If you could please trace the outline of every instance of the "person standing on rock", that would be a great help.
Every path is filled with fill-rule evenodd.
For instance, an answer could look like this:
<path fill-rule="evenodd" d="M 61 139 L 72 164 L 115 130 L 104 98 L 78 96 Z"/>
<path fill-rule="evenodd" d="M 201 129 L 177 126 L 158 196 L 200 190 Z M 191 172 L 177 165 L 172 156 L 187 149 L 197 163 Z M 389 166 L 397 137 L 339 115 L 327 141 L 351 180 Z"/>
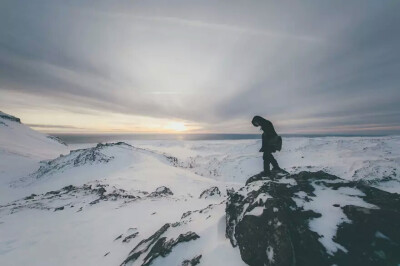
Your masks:
<path fill-rule="evenodd" d="M 262 146 L 259 152 L 263 152 L 264 168 L 264 175 L 268 175 L 271 173 L 270 166 L 271 163 L 273 167 L 272 171 L 280 171 L 282 170 L 279 166 L 276 160 L 273 156 L 272 153 L 276 152 L 281 150 L 282 144 L 282 137 L 278 136 L 274 128 L 273 124 L 269 121 L 259 116 L 255 116 L 252 120 L 252 124 L 256 127 L 260 127 L 263 132 L 262 137 Z"/>

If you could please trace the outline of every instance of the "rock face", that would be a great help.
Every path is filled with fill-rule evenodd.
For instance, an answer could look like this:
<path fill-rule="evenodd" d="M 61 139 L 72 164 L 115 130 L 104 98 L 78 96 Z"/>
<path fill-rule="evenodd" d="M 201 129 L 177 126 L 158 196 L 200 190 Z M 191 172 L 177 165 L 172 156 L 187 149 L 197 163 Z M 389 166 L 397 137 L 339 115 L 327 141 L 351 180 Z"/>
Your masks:
<path fill-rule="evenodd" d="M 0 111 L 0 118 L 8 120 L 19 123 L 21 123 L 21 122 L 20 118 L 15 117 L 11 115 L 4 113 Z"/>
<path fill-rule="evenodd" d="M 204 198 L 217 197 L 221 197 L 221 193 L 218 187 L 212 187 L 210 188 L 205 190 L 200 194 L 199 198 Z"/>
<path fill-rule="evenodd" d="M 190 231 L 180 235 L 176 238 L 167 239 L 167 237 L 161 237 L 170 227 L 174 227 L 179 226 L 179 223 L 173 224 L 166 223 L 161 228 L 148 238 L 143 240 L 130 252 L 128 256 L 125 260 L 121 265 L 129 265 L 135 262 L 139 257 L 144 256 L 143 260 L 140 265 L 144 266 L 151 264 L 153 260 L 160 256 L 164 257 L 168 255 L 176 245 L 183 242 L 187 242 L 198 239 L 200 237 L 195 233 Z"/>
<path fill-rule="evenodd" d="M 194 266 L 199 264 L 201 259 L 202 255 L 199 255 L 195 257 L 190 260 L 185 260 L 182 262 L 182 266 Z"/>
<path fill-rule="evenodd" d="M 226 234 L 234 247 L 238 245 L 243 261 L 250 265 L 388 265 L 398 265 L 400 261 L 400 195 L 385 192 L 361 183 L 346 181 L 323 172 L 302 172 L 294 175 L 288 174 L 280 179 L 276 177 L 274 181 L 268 180 L 262 180 L 251 182 L 236 192 L 228 190 L 228 200 L 226 204 Z"/>

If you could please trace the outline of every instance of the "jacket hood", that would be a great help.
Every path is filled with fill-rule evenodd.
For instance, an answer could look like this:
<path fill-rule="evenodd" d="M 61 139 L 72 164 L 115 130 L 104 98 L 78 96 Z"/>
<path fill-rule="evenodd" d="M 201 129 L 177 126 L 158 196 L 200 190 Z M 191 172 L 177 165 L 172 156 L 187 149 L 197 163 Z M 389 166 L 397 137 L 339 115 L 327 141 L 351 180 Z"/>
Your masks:
<path fill-rule="evenodd" d="M 261 128 L 265 128 L 268 123 L 268 121 L 262 117 L 260 116 L 254 116 L 252 120 L 252 125 L 256 127 L 261 126 Z"/>

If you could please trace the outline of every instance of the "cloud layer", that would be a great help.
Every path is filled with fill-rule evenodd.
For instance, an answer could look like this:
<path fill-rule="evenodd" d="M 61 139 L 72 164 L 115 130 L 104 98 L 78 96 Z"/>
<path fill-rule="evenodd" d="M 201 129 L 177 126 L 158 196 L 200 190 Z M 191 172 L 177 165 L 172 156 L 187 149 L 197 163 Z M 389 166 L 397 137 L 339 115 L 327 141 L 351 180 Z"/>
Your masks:
<path fill-rule="evenodd" d="M 10 110 L 23 114 L 29 110 L 62 110 L 67 113 L 119 114 L 131 117 L 135 125 L 135 117 L 185 121 L 206 132 L 251 132 L 248 122 L 256 113 L 274 121 L 281 132 L 296 133 L 398 133 L 400 124 L 400 15 L 400 3 L 396 1 L 306 1 L 302 3 L 282 1 L 175 1 L 56 1 L 25 1 L 5 0 L 0 5 L 0 104 L 5 111 Z M 47 123 L 38 116 L 31 123 Z"/>

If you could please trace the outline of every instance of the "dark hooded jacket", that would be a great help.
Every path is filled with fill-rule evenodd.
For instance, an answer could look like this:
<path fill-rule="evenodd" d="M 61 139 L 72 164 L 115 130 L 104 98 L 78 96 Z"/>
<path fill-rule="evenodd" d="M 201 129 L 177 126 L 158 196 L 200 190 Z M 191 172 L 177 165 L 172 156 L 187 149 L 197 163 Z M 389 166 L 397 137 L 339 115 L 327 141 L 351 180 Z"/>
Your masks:
<path fill-rule="evenodd" d="M 262 138 L 262 147 L 260 151 L 261 152 L 273 152 L 277 150 L 271 147 L 270 143 L 278 137 L 273 125 L 270 121 L 263 118 L 259 116 L 255 116 L 252 121 L 253 126 L 260 126 L 263 131 Z"/>

